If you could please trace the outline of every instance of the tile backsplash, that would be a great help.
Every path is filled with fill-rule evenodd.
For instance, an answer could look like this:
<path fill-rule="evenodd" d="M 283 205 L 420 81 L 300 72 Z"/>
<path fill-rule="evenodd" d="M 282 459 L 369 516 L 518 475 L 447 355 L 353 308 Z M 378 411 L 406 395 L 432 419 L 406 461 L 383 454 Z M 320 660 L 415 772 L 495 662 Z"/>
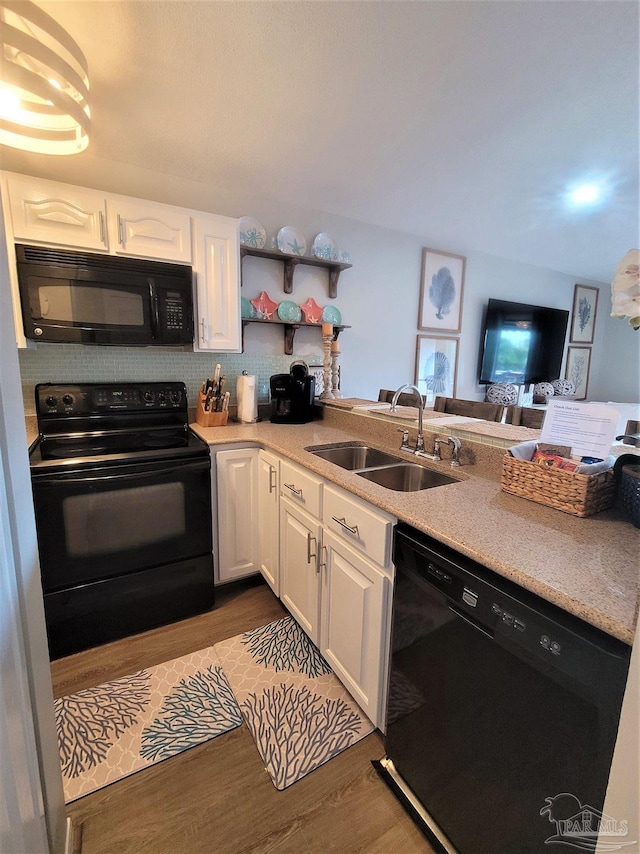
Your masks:
<path fill-rule="evenodd" d="M 269 379 L 272 374 L 286 372 L 296 356 L 274 355 L 230 354 L 216 353 L 209 354 L 166 350 L 158 348 L 137 348 L 86 346 L 71 344 L 36 344 L 33 349 L 19 351 L 19 359 L 25 415 L 35 415 L 34 387 L 37 383 L 48 382 L 182 381 L 187 386 L 189 406 L 195 406 L 199 387 L 205 378 L 213 375 L 216 363 L 220 363 L 231 397 L 230 404 L 235 404 L 236 377 L 244 371 L 257 377 L 259 404 L 269 401 Z"/>

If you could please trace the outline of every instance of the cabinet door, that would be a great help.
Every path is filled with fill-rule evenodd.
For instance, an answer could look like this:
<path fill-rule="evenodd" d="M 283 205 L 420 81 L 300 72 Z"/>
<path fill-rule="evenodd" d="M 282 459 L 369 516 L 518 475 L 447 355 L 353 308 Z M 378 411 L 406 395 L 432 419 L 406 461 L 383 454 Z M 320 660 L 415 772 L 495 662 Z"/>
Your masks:
<path fill-rule="evenodd" d="M 61 246 L 80 249 L 105 250 L 109 249 L 106 226 L 106 206 L 104 193 L 37 179 L 9 177 L 7 182 L 13 237 L 16 242 L 20 241 L 55 244 Z"/>
<path fill-rule="evenodd" d="M 385 613 L 387 608 L 389 583 L 385 575 L 359 553 L 339 538 L 332 535 L 325 529 L 323 533 L 323 555 L 322 612 L 320 647 L 322 654 L 353 697 L 374 724 L 380 725 L 381 721 L 383 661 L 382 656 L 388 651 L 383 639 L 387 624 Z"/>
<path fill-rule="evenodd" d="M 259 557 L 257 479 L 258 448 L 249 448 L 217 452 L 216 459 L 218 537 L 218 575 L 221 582 L 233 580 L 257 573 L 259 569 Z"/>
<path fill-rule="evenodd" d="M 281 600 L 313 642 L 319 644 L 320 577 L 317 558 L 321 529 L 319 521 L 310 516 L 286 498 L 280 499 L 280 588 Z"/>
<path fill-rule="evenodd" d="M 192 264 L 191 218 L 189 213 L 179 208 L 157 203 L 141 201 L 134 199 L 119 198 L 107 200 L 109 232 L 112 238 L 112 251 L 119 255 L 127 255 L 187 264 Z"/>
<path fill-rule="evenodd" d="M 195 233 L 196 308 L 195 317 L 196 333 L 194 343 L 194 351 L 241 352 L 241 310 L 239 268 L 239 245 L 237 220 L 222 216 L 210 215 L 196 218 L 194 226 Z"/>
<path fill-rule="evenodd" d="M 260 571 L 275 594 L 280 596 L 279 547 L 279 459 L 274 455 L 260 450 L 258 464 L 258 500 Z"/>

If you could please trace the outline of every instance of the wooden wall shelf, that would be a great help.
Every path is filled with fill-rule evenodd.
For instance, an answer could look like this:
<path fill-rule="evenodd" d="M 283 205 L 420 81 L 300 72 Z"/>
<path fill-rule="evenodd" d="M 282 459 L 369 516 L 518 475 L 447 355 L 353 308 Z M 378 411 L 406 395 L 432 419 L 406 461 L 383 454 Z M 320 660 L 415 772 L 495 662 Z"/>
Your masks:
<path fill-rule="evenodd" d="M 242 349 L 244 352 L 244 335 L 246 325 L 255 323 L 274 326 L 282 326 L 284 333 L 284 351 L 285 355 L 292 355 L 295 334 L 300 327 L 313 327 L 321 330 L 321 323 L 300 322 L 292 323 L 279 320 L 269 320 L 257 318 L 242 318 Z M 351 328 L 349 325 L 333 325 L 334 334 L 332 339 L 337 340 L 338 336 L 342 330 Z"/>
<path fill-rule="evenodd" d="M 293 293 L 293 277 L 295 268 L 300 264 L 308 266 L 322 267 L 328 270 L 329 278 L 328 294 L 329 298 L 337 298 L 337 284 L 341 272 L 352 267 L 351 263 L 331 261 L 308 256 L 294 256 L 286 255 L 276 250 L 260 249 L 247 246 L 240 246 L 241 265 L 245 255 L 283 262 L 284 266 L 284 276 L 283 289 L 285 293 L 289 294 Z"/>

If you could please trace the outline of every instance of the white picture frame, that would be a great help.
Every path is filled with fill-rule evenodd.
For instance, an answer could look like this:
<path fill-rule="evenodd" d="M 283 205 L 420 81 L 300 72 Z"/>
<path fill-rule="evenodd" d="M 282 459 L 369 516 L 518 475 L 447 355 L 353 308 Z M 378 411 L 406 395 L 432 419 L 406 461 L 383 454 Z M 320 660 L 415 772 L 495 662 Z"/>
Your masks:
<path fill-rule="evenodd" d="M 424 248 L 423 252 L 418 329 L 427 331 L 460 333 L 461 323 L 466 257 L 436 250 Z"/>
<path fill-rule="evenodd" d="M 455 397 L 457 377 L 459 339 L 447 336 L 417 335 L 414 377 L 415 384 L 425 398 L 425 406 L 432 405 L 436 396 Z"/>

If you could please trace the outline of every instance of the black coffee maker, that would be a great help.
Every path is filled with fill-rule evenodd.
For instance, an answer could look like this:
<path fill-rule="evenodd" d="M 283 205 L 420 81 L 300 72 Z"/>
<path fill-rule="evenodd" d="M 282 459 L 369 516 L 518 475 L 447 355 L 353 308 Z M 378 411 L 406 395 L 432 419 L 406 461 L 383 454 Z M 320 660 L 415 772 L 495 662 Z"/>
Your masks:
<path fill-rule="evenodd" d="M 272 375 L 270 379 L 271 409 L 271 422 L 277 423 L 300 424 L 313 420 L 314 414 L 313 402 L 315 391 L 315 378 L 309 375 L 308 367 L 305 362 L 297 361 L 291 364 L 289 373 Z"/>

